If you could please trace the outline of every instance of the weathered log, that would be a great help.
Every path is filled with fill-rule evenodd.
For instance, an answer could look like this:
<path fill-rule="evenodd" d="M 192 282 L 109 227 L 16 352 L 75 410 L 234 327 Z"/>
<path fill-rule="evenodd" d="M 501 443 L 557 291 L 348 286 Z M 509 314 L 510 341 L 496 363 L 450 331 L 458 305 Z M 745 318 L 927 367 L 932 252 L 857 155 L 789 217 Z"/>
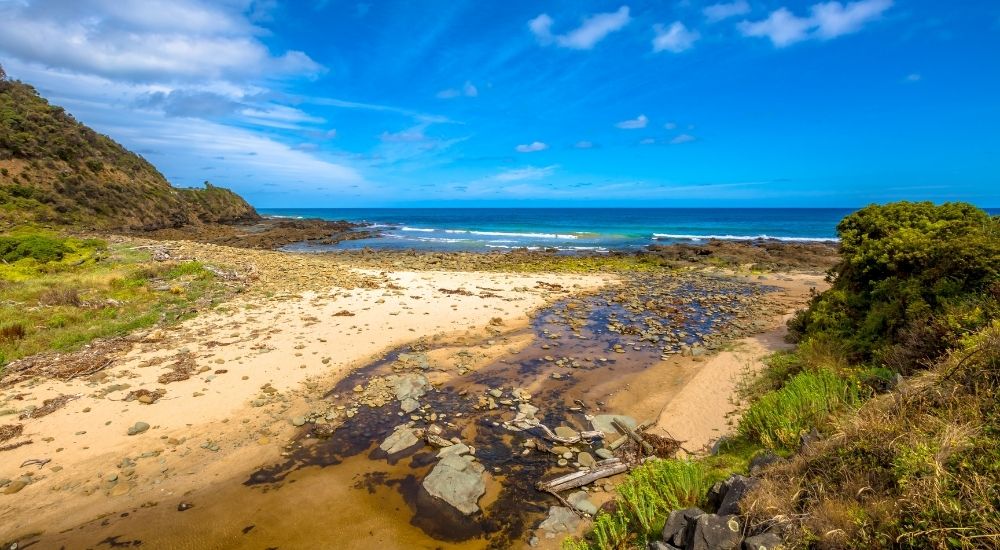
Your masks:
<path fill-rule="evenodd" d="M 617 419 L 613 419 L 612 424 L 621 431 L 638 444 L 639 444 L 647 455 L 651 455 L 654 451 L 653 446 L 644 441 L 638 433 L 623 423 L 618 421 Z"/>
<path fill-rule="evenodd" d="M 564 476 L 546 483 L 538 483 L 537 488 L 542 491 L 553 492 L 557 492 L 584 486 L 600 479 L 629 471 L 630 465 L 619 462 L 586 472 L 581 476 L 574 476 L 573 478 L 563 481 Z"/>
<path fill-rule="evenodd" d="M 523 421 L 516 421 L 511 424 L 524 431 L 537 430 L 541 432 L 541 436 L 551 441 L 569 445 L 596 438 L 604 438 L 604 433 L 600 431 L 589 431 L 579 432 L 577 436 L 567 438 L 559 436 L 546 426 L 539 423 L 533 424 Z"/>

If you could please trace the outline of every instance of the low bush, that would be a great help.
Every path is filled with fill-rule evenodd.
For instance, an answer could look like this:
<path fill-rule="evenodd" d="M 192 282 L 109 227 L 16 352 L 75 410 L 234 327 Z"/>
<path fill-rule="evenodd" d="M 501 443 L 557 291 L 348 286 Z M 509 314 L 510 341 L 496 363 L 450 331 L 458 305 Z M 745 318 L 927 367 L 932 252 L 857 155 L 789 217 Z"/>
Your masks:
<path fill-rule="evenodd" d="M 5 262 L 12 263 L 23 259 L 30 258 L 43 263 L 58 261 L 71 251 L 64 240 L 41 235 L 27 235 L 23 236 L 0 236 L 0 258 Z"/>

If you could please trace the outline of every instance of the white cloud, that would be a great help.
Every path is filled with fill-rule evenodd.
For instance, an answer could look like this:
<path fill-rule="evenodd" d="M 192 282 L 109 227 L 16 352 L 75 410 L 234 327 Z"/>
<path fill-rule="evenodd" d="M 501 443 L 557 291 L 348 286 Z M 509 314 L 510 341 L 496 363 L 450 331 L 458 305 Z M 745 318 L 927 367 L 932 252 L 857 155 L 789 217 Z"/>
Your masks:
<path fill-rule="evenodd" d="M 595 144 L 593 142 L 586 140 L 580 140 L 573 146 L 578 149 L 590 149 L 595 147 Z"/>
<path fill-rule="evenodd" d="M 637 118 L 621 121 L 615 124 L 616 127 L 622 129 L 641 129 L 646 127 L 648 123 L 648 118 L 644 114 L 640 114 Z"/>
<path fill-rule="evenodd" d="M 696 141 L 697 138 L 689 134 L 681 134 L 670 140 L 670 144 L 681 144 Z"/>
<path fill-rule="evenodd" d="M 544 167 L 528 167 L 516 169 L 509 169 L 491 178 L 496 181 L 507 182 L 542 179 L 552 174 L 558 168 L 557 164 Z"/>
<path fill-rule="evenodd" d="M 190 81 L 290 75 L 316 75 L 325 69 L 300 50 L 274 54 L 258 37 L 264 31 L 257 27 L 234 5 L 211 5 L 195 0 L 166 1 L 162 0 L 78 0 L 72 3 L 53 0 L 27 0 L 15 2 L 0 2 L 0 50 L 12 57 L 50 67 L 138 82 Z"/>
<path fill-rule="evenodd" d="M 449 88 L 441 91 L 436 94 L 436 97 L 440 99 L 451 99 L 463 96 L 468 97 L 478 97 L 478 88 L 470 81 L 466 81 L 461 89 L 455 88 Z"/>
<path fill-rule="evenodd" d="M 553 18 L 544 13 L 529 21 L 528 26 L 530 30 L 542 44 L 549 44 L 554 43 L 561 47 L 586 50 L 592 48 L 600 41 L 611 33 L 619 30 L 628 24 L 631 19 L 629 6 L 621 6 L 617 11 L 594 14 L 584 19 L 579 27 L 561 35 L 556 35 L 552 33 Z"/>
<path fill-rule="evenodd" d="M 732 17 L 749 13 L 751 10 L 749 3 L 745 0 L 738 0 L 728 3 L 720 3 L 711 5 L 706 7 L 702 10 L 707 20 L 711 23 L 718 22 Z"/>
<path fill-rule="evenodd" d="M 910 83 L 914 83 L 918 82 L 922 79 L 922 75 L 918 73 L 911 73 L 905 77 L 905 81 Z"/>
<path fill-rule="evenodd" d="M 700 38 L 700 32 L 688 30 L 684 24 L 679 21 L 673 23 L 668 27 L 658 24 L 653 26 L 655 36 L 652 42 L 654 52 L 659 52 L 666 50 L 676 53 L 680 53 L 693 47 L 694 42 Z"/>
<path fill-rule="evenodd" d="M 641 145 L 652 145 L 656 143 L 656 140 L 653 138 L 645 138 L 639 141 L 640 146 Z"/>
<path fill-rule="evenodd" d="M 738 27 L 744 36 L 769 38 L 776 47 L 782 47 L 808 39 L 830 39 L 859 31 L 867 23 L 878 18 L 893 5 L 893 0 L 860 0 L 844 4 L 834 1 L 812 5 L 809 17 L 799 17 L 783 7 L 770 13 L 766 19 L 754 22 L 743 20 Z"/>
<path fill-rule="evenodd" d="M 522 153 L 528 153 L 542 151 L 548 149 L 549 145 L 539 141 L 535 141 L 529 144 L 520 144 L 515 147 L 515 151 Z"/>
<path fill-rule="evenodd" d="M 677 123 L 672 121 L 671 121 L 664 124 L 664 128 L 668 130 L 673 130 L 677 128 Z"/>

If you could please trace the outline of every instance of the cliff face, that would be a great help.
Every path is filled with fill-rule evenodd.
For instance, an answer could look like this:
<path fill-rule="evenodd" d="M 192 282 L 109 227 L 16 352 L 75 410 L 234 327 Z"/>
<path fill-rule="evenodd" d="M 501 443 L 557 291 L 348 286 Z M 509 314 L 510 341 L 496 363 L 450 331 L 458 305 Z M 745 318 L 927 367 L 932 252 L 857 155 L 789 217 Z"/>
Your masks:
<path fill-rule="evenodd" d="M 109 138 L 78 122 L 62 108 L 50 104 L 29 85 L 19 82 L 0 79 L 0 227 L 23 223 L 86 227 L 107 230 L 151 230 L 207 223 L 227 223 L 258 220 L 260 216 L 248 203 L 232 191 L 206 184 L 204 189 L 181 189 L 173 187 L 153 165 Z"/>

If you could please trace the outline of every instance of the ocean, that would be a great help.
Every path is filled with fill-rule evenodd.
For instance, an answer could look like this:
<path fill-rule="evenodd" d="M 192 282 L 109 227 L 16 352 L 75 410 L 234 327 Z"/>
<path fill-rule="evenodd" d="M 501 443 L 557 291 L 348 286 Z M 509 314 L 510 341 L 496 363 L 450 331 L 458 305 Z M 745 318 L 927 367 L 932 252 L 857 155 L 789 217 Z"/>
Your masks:
<path fill-rule="evenodd" d="M 698 243 L 712 239 L 741 240 L 761 238 L 803 242 L 836 240 L 836 223 L 855 209 L 835 208 L 689 208 L 609 209 L 587 208 L 535 208 L 527 209 L 495 208 L 419 208 L 403 209 L 381 208 L 315 208 L 311 209 L 258 209 L 262 215 L 295 218 L 316 218 L 368 223 L 381 234 L 375 238 L 341 242 L 334 245 L 291 245 L 290 250 L 329 251 L 364 248 L 451 251 L 500 251 L 523 247 L 533 249 L 554 248 L 564 252 L 627 250 L 639 250 L 651 244 Z"/>

